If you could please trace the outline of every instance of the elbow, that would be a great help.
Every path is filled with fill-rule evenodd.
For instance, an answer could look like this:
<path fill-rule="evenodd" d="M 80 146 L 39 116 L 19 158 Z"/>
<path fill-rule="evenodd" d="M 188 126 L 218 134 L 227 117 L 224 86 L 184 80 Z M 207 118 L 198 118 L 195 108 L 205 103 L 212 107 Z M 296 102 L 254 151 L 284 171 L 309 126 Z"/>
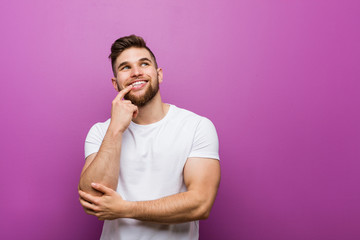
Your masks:
<path fill-rule="evenodd" d="M 194 198 L 195 201 L 193 202 L 196 202 L 195 207 L 193 212 L 193 216 L 194 220 L 205 220 L 209 218 L 210 214 L 214 201 L 215 200 L 207 195 L 202 194 L 198 194 L 196 198 Z"/>
<path fill-rule="evenodd" d="M 209 215 L 210 214 L 202 214 L 204 215 L 200 215 L 200 216 L 195 219 L 197 220 L 204 220 L 208 219 Z"/>
<path fill-rule="evenodd" d="M 86 191 L 90 188 L 89 187 L 88 185 L 90 184 L 86 184 L 86 182 L 84 180 L 83 176 L 81 176 L 79 182 L 78 186 L 78 190 Z"/>
<path fill-rule="evenodd" d="M 86 179 L 85 179 L 81 176 L 78 186 L 78 190 L 80 190 L 87 193 L 94 193 L 97 191 L 93 189 Z"/>
<path fill-rule="evenodd" d="M 209 218 L 212 206 L 213 205 L 206 203 L 204 203 L 200 205 L 197 210 L 195 216 L 196 214 L 196 220 L 205 220 Z"/>
<path fill-rule="evenodd" d="M 204 210 L 200 212 L 197 218 L 199 219 L 197 220 L 205 220 L 209 218 L 210 213 L 210 209 L 206 210 Z"/>
<path fill-rule="evenodd" d="M 81 183 L 79 183 L 78 186 L 78 190 L 84 191 L 85 189 Z"/>

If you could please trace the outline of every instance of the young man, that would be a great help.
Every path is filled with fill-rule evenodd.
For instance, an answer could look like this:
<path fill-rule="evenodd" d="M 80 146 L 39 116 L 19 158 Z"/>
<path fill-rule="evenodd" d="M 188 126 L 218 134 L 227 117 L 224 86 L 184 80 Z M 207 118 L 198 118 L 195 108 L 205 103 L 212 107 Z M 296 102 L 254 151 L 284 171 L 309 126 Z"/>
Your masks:
<path fill-rule="evenodd" d="M 85 153 L 86 161 L 81 174 L 79 186 L 80 203 L 88 214 L 94 215 L 104 222 L 101 239 L 154 239 L 158 240 L 179 239 L 198 239 L 198 220 L 207 218 L 215 199 L 220 179 L 220 170 L 218 150 L 218 140 L 215 128 L 209 120 L 186 110 L 162 102 L 158 86 L 163 80 L 162 69 L 157 66 L 156 58 L 141 37 L 132 35 L 116 40 L 112 46 L 110 56 L 114 75 L 112 82 L 115 89 L 119 92 L 112 103 L 111 118 L 105 122 L 95 124 L 89 131 L 85 144 Z"/>

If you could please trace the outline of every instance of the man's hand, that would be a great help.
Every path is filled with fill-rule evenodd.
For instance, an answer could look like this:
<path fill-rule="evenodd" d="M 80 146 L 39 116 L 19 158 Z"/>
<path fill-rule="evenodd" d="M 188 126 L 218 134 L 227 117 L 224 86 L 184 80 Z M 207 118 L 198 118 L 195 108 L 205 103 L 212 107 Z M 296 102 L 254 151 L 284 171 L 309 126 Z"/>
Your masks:
<path fill-rule="evenodd" d="M 92 183 L 91 186 L 96 190 L 104 194 L 98 197 L 84 192 L 84 191 L 79 190 L 80 202 L 84 209 L 86 213 L 92 215 L 96 216 L 100 220 L 112 220 L 117 218 L 124 217 L 124 211 L 126 208 L 125 204 L 127 203 L 117 192 L 105 186 L 100 184 Z"/>
<path fill-rule="evenodd" d="M 118 94 L 112 102 L 111 119 L 110 125 L 109 128 L 114 130 L 116 132 L 124 132 L 128 127 L 132 119 L 136 117 L 138 113 L 138 109 L 137 106 L 133 105 L 130 100 L 123 100 L 124 96 L 131 90 L 132 86 L 130 85 L 119 92 Z"/>

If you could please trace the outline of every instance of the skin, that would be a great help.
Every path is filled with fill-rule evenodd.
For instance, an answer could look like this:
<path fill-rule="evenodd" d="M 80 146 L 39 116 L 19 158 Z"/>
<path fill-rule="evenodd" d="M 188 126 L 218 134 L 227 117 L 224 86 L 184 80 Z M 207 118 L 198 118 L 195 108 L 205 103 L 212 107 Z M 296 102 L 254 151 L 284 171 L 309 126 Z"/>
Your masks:
<path fill-rule="evenodd" d="M 151 201 L 140 201 L 134 202 L 124 200 L 116 191 L 120 164 L 119 159 L 120 158 L 122 135 L 132 121 L 138 124 L 149 124 L 161 120 L 167 113 L 169 106 L 161 101 L 160 91 L 145 106 L 139 107 L 135 106 L 128 100 L 123 99 L 125 94 L 129 93 L 139 97 L 143 95 L 149 86 L 147 85 L 141 89 L 134 90 L 128 85 L 136 79 L 147 79 L 149 84 L 156 84 L 157 79 L 160 84 L 163 76 L 161 68 L 156 69 L 154 62 L 147 50 L 142 48 L 131 48 L 124 51 L 116 60 L 116 65 L 121 67 L 117 69 L 116 77 L 112 78 L 112 82 L 115 89 L 120 91 L 112 102 L 111 121 L 99 151 L 87 157 L 80 179 L 79 190 L 80 202 L 87 214 L 94 215 L 100 220 L 109 220 L 119 218 L 131 218 L 151 222 L 172 224 L 204 219 L 208 218 L 217 193 L 220 180 L 220 167 L 219 160 L 203 158 L 188 158 L 183 171 L 187 191 Z M 144 58 L 149 59 L 144 65 Z"/>

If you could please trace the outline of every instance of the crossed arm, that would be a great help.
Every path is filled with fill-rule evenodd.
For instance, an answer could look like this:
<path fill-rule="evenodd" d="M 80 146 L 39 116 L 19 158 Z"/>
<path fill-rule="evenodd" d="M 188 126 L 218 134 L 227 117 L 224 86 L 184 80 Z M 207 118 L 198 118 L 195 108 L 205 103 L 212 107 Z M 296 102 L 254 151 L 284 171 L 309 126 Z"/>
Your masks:
<path fill-rule="evenodd" d="M 214 159 L 200 158 L 189 158 L 186 163 L 184 169 L 184 181 L 188 191 L 161 198 L 156 200 L 131 202 L 123 200 L 121 196 L 114 190 L 102 184 L 92 183 L 91 187 L 98 192 L 102 192 L 102 196 L 99 196 L 79 190 L 80 202 L 84 208 L 86 213 L 97 216 L 99 220 L 109 220 L 119 218 L 131 218 L 146 221 L 171 224 L 204 219 L 208 217 L 215 199 L 220 180 L 220 168 L 219 161 Z"/>
<path fill-rule="evenodd" d="M 127 100 L 123 100 L 125 94 L 131 90 L 132 86 L 128 86 L 120 92 L 112 102 L 111 122 L 100 147 L 99 151 L 87 157 L 80 179 L 79 186 L 80 203 L 84 208 L 86 213 L 94 215 L 101 220 L 109 220 L 119 218 L 129 218 L 160 223 L 178 223 L 203 219 L 208 217 L 215 199 L 220 180 L 220 168 L 219 161 L 214 159 L 200 158 L 188 158 L 183 170 L 184 182 L 187 188 L 187 191 L 151 201 L 139 201 L 135 202 L 123 200 L 121 196 L 116 192 L 120 163 L 119 161 L 120 157 L 122 138 L 122 134 L 129 125 L 131 120 L 137 116 L 138 111 L 137 107 Z"/>

